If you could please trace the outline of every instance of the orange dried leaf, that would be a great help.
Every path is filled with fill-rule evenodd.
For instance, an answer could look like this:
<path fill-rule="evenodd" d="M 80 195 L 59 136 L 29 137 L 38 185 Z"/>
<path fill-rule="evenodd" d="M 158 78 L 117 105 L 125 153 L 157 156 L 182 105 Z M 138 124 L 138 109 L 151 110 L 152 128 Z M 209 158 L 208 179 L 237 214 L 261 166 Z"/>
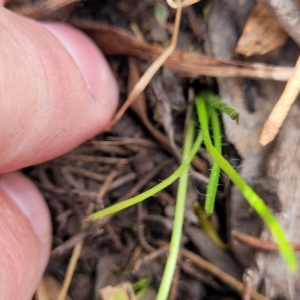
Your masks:
<path fill-rule="evenodd" d="M 269 52 L 283 45 L 286 41 L 288 36 L 282 29 L 276 19 L 262 3 L 257 3 L 252 12 L 248 18 L 243 30 L 242 36 L 240 38 L 237 45 L 235 52 L 242 54 L 246 56 L 257 55 L 261 55 Z"/>

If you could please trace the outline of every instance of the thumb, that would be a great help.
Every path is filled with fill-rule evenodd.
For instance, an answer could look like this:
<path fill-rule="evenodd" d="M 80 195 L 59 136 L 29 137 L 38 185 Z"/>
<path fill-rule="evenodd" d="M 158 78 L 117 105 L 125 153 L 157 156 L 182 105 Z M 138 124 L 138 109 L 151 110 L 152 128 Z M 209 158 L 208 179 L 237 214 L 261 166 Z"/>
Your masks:
<path fill-rule="evenodd" d="M 0 7 L 0 106 L 0 174 L 45 161 L 67 151 L 101 131 L 114 113 L 117 103 L 118 90 L 110 70 L 104 58 L 90 40 L 78 31 L 65 25 L 57 24 L 42 25 L 12 13 Z M 13 172 L 0 176 L 0 282 L 0 300 L 30 299 L 37 285 L 48 259 L 51 239 L 50 218 L 42 196 L 28 179 L 21 174 Z"/>
<path fill-rule="evenodd" d="M 105 60 L 91 40 L 74 28 L 59 24 L 52 24 L 42 25 L 12 13 L 0 7 L 0 30 L 1 34 L 0 45 L 0 97 L 1 101 L 0 120 L 0 174 L 26 166 L 36 164 L 62 154 L 91 137 L 103 129 L 110 119 L 116 108 L 118 91 L 116 83 Z"/>

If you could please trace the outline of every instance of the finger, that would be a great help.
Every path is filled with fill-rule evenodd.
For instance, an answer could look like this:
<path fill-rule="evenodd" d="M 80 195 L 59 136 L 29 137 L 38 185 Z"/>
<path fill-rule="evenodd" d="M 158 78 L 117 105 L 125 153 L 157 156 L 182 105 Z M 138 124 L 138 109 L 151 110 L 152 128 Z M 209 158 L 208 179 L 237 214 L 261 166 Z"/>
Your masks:
<path fill-rule="evenodd" d="M 51 235 L 50 219 L 48 211 L 41 194 L 25 176 L 19 173 L 10 173 L 1 176 L 0 181 L 0 254 L 0 283 L 1 299 L 11 300 L 18 299 L 26 300 L 31 298 L 36 288 L 44 270 L 50 253 Z"/>
<path fill-rule="evenodd" d="M 1 103 L 0 118 L 0 172 L 6 172 L 48 160 L 69 150 L 102 130 L 110 120 L 116 108 L 118 96 L 118 89 L 112 74 L 103 56 L 92 42 L 80 32 L 66 25 L 54 24 L 44 26 L 33 21 L 13 14 L 0 6 L 0 30 L 1 34 L 0 45 L 0 99 Z"/>

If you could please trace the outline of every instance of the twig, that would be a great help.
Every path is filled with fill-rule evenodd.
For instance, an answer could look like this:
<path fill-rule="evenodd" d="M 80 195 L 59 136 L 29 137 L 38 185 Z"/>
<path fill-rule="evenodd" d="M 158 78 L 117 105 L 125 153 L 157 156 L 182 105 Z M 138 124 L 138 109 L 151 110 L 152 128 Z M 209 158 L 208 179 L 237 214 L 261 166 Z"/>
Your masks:
<path fill-rule="evenodd" d="M 115 204 L 123 202 L 123 200 L 124 200 L 133 196 L 134 195 L 135 195 L 159 172 L 160 172 L 161 169 L 169 164 L 173 161 L 173 159 L 170 159 L 163 161 L 154 168 L 146 175 L 139 181 L 136 183 L 130 191 L 118 199 L 116 203 Z M 103 220 L 99 220 L 99 222 L 103 222 L 100 224 L 105 224 L 114 216 L 112 215 L 107 215 Z"/>
<path fill-rule="evenodd" d="M 57 298 L 57 300 L 65 300 L 74 272 L 83 246 L 83 240 L 82 240 L 78 242 L 74 248 L 72 254 L 67 270 L 63 283 L 62 287 Z"/>
<path fill-rule="evenodd" d="M 182 51 L 176 49 L 169 58 L 165 61 L 164 66 L 182 73 L 186 76 L 194 78 L 200 75 L 216 77 L 240 77 L 262 79 L 268 79 L 280 81 L 287 81 L 291 76 L 294 68 L 248 62 L 222 60 L 195 52 Z M 92 21 L 81 20 L 72 18 L 71 23 L 80 28 L 92 37 L 101 49 L 107 55 L 126 55 L 139 57 L 146 60 L 154 61 L 161 54 L 164 49 L 157 45 L 153 45 L 139 41 L 126 31 L 117 27 L 109 26 Z"/>
<path fill-rule="evenodd" d="M 102 186 L 101 187 L 98 192 L 98 196 L 101 200 L 102 199 L 108 190 L 117 173 L 117 169 L 121 166 L 117 165 L 115 170 L 112 170 L 106 178 Z"/>
<path fill-rule="evenodd" d="M 112 226 L 108 223 L 106 225 L 105 223 L 105 228 L 111 238 L 114 243 L 116 250 L 119 251 L 122 249 L 122 244 L 119 238 L 119 237 L 114 230 Z"/>
<path fill-rule="evenodd" d="M 135 100 L 138 96 L 145 88 L 148 84 L 154 75 L 164 63 L 168 57 L 172 54 L 176 47 L 181 17 L 182 7 L 179 5 L 177 9 L 175 18 L 174 29 L 170 44 L 161 54 L 151 65 L 142 76 L 138 82 L 130 93 L 122 107 L 118 111 L 109 125 L 108 128 L 111 128 L 122 116 L 127 109 Z"/>
<path fill-rule="evenodd" d="M 205 260 L 199 256 L 185 249 L 181 249 L 181 251 L 182 255 L 189 259 L 196 265 L 202 269 L 210 273 L 216 277 L 241 294 L 243 293 L 244 287 L 243 283 L 234 278 L 221 270 L 209 262 Z M 256 300 L 267 300 L 269 299 L 259 293 L 252 290 L 251 295 L 251 299 Z"/>
<path fill-rule="evenodd" d="M 138 203 L 137 207 L 138 217 L 138 235 L 139 241 L 141 245 L 147 252 L 151 252 L 155 251 L 155 248 L 154 248 L 148 243 L 144 234 L 143 214 L 143 205 L 142 203 Z"/>
<path fill-rule="evenodd" d="M 108 187 L 108 191 L 111 191 L 123 185 L 136 179 L 137 177 L 136 173 L 131 172 L 113 181 L 109 188 Z"/>
<path fill-rule="evenodd" d="M 259 143 L 264 146 L 268 144 L 273 141 L 289 112 L 292 105 L 296 99 L 299 93 L 300 89 L 300 56 L 299 56 L 292 75 L 288 81 L 282 94 L 280 98 L 271 112 L 267 120 L 264 125 L 259 139 Z"/>
<path fill-rule="evenodd" d="M 165 167 L 174 162 L 174 159 L 172 158 L 166 160 L 161 162 L 149 172 L 139 181 L 137 183 L 128 193 L 124 195 L 120 201 L 131 197 L 134 195 L 136 195 L 148 182 L 155 176 Z"/>
<path fill-rule="evenodd" d="M 86 162 L 97 162 L 109 164 L 116 164 L 118 163 L 125 164 L 129 163 L 129 159 L 125 158 L 111 157 L 106 157 L 94 156 L 75 154 L 67 154 L 63 157 L 66 159 L 71 160 L 80 160 Z"/>
<path fill-rule="evenodd" d="M 74 173 L 75 174 L 81 175 L 85 177 L 90 178 L 96 181 L 103 182 L 105 180 L 106 176 L 102 174 L 98 174 L 94 172 L 81 168 L 77 167 L 67 166 L 65 167 L 64 168 L 70 172 Z"/>
<path fill-rule="evenodd" d="M 184 260 L 180 260 L 179 262 L 178 260 L 178 264 L 184 272 L 193 277 L 198 281 L 203 283 L 211 287 L 215 290 L 219 290 L 221 289 L 221 285 L 219 284 L 210 276 L 205 275 L 199 272 L 199 269 L 198 269 L 187 260 L 183 261 Z"/>
<path fill-rule="evenodd" d="M 159 145 L 151 140 L 149 139 L 138 138 L 134 138 L 126 137 L 127 138 L 121 137 L 116 137 L 110 136 L 104 141 L 94 141 L 96 140 L 91 141 L 91 144 L 94 145 L 103 145 L 101 144 L 108 145 L 121 145 L 134 144 L 139 145 L 144 147 L 159 148 Z"/>
<path fill-rule="evenodd" d="M 231 236 L 238 241 L 254 248 L 259 250 L 268 251 L 279 251 L 279 247 L 274 243 L 264 240 L 257 238 L 241 232 L 235 230 L 231 232 Z M 300 243 L 292 243 L 292 248 L 296 251 L 300 251 Z"/>
<path fill-rule="evenodd" d="M 142 248 L 139 244 L 135 249 L 132 256 L 131 257 L 128 264 L 127 265 L 124 271 L 124 275 L 128 276 L 129 277 L 131 273 L 134 273 L 134 270 L 136 262 L 140 256 L 142 251 Z"/>
<path fill-rule="evenodd" d="M 164 254 L 166 254 L 169 249 L 169 245 L 167 243 L 167 245 L 160 247 L 162 248 L 157 249 L 149 254 L 145 256 L 141 259 L 138 260 L 135 265 L 133 269 L 133 273 L 136 273 L 142 265 L 147 263 L 155 259 Z"/>
<path fill-rule="evenodd" d="M 82 241 L 87 237 L 88 233 L 86 232 L 80 232 L 69 239 L 65 242 L 59 246 L 52 250 L 51 255 L 52 257 L 56 257 L 61 255 L 67 251 L 73 248 L 78 242 Z"/>

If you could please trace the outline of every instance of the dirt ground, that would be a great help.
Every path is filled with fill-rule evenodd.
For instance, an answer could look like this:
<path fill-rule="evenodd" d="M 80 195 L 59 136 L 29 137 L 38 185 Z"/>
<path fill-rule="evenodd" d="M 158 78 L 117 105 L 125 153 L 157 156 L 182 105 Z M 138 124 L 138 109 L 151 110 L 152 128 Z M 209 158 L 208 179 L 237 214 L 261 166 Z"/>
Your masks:
<path fill-rule="evenodd" d="M 38 166 L 29 167 L 24 171 L 38 186 L 47 201 L 52 216 L 53 232 L 52 255 L 46 271 L 47 276 L 63 282 L 74 246 L 83 240 L 83 246 L 68 293 L 72 300 L 100 299 L 100 290 L 108 285 L 115 286 L 123 282 L 134 283 L 144 278 L 149 279 L 149 287 L 142 299 L 155 299 L 161 280 L 168 252 L 176 202 L 177 182 L 136 206 L 82 227 L 82 220 L 89 214 L 131 197 L 152 187 L 173 173 L 179 165 L 182 147 L 187 107 L 197 93 L 207 90 L 219 95 L 223 101 L 237 108 L 240 113 L 239 125 L 222 116 L 222 135 L 223 155 L 266 202 L 286 231 L 289 241 L 296 243 L 300 240 L 298 210 L 299 201 L 297 193 L 299 151 L 297 147 L 300 137 L 297 133 L 299 104 L 295 103 L 277 138 L 266 148 L 257 143 L 261 129 L 271 110 L 283 91 L 286 82 L 290 77 L 299 54 L 300 37 L 297 33 L 300 13 L 300 5 L 295 1 L 264 0 L 258 4 L 254 1 L 230 0 L 202 1 L 183 9 L 176 50 L 155 75 L 142 94 L 110 130 L 100 134 L 66 155 Z M 206 188 L 212 162 L 203 145 L 190 169 L 182 243 L 182 248 L 211 263 L 206 268 L 194 258 L 183 253 L 179 257 L 170 293 L 169 299 L 227 299 L 250 299 L 250 290 L 259 291 L 251 299 L 300 299 L 299 275 L 290 275 L 279 253 L 263 245 L 274 242 L 269 232 L 225 174 L 220 177 L 214 214 L 208 219 L 219 237 L 226 246 L 225 250 L 213 241 L 195 211 L 194 202 L 204 205 Z M 119 85 L 120 93 L 120 108 L 135 84 L 150 65 L 170 42 L 174 25 L 175 11 L 163 0 L 136 0 L 70 1 L 37 1 L 9 0 L 6 4 L 11 10 L 41 20 L 58 20 L 72 24 L 89 34 L 105 53 Z M 255 246 L 251 241 L 251 236 L 257 237 Z"/>

